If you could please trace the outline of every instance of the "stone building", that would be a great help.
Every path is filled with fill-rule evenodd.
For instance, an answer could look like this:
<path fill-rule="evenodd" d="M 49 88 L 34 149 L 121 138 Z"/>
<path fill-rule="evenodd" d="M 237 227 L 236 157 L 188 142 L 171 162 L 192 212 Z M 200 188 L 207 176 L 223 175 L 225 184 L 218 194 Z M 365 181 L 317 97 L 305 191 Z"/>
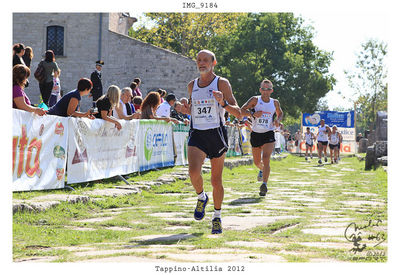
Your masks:
<path fill-rule="evenodd" d="M 48 48 L 56 52 L 56 60 L 61 70 L 60 80 L 62 89 L 65 93 L 76 88 L 77 82 L 81 77 L 89 77 L 95 68 L 95 61 L 101 59 L 105 62 L 102 72 L 103 86 L 103 93 L 107 91 L 108 86 L 114 84 L 122 88 L 129 85 L 135 77 L 141 78 L 142 82 L 140 89 L 145 96 L 147 92 L 160 88 L 175 93 L 178 97 L 187 96 L 187 83 L 198 75 L 195 61 L 187 57 L 178 54 L 129 37 L 128 30 L 137 19 L 129 16 L 129 13 L 13 13 L 13 43 L 22 43 L 33 48 L 34 56 L 31 67 L 30 86 L 26 88 L 26 92 L 32 103 L 38 103 L 40 94 L 38 82 L 33 78 L 33 73 Z M 81 110 L 84 111 L 91 107 L 91 99 L 85 97 L 81 103 Z"/>

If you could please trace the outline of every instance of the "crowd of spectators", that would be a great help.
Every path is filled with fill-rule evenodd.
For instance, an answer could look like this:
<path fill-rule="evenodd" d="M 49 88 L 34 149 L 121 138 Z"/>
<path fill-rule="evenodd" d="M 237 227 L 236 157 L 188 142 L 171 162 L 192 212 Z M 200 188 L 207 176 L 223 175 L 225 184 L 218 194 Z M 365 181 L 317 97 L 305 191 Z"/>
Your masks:
<path fill-rule="evenodd" d="M 44 58 L 39 64 L 34 74 L 40 90 L 40 107 L 33 105 L 23 90 L 29 85 L 30 67 L 33 56 L 33 49 L 17 42 L 13 47 L 13 108 L 19 109 L 41 115 L 54 115 L 66 117 L 86 117 L 92 119 L 102 119 L 114 124 L 117 129 L 122 129 L 119 120 L 146 119 L 153 119 L 188 125 L 190 120 L 190 113 L 188 105 L 188 99 L 183 97 L 179 101 L 173 93 L 169 93 L 164 89 L 160 88 L 155 91 L 150 91 L 145 97 L 140 89 L 141 79 L 137 77 L 133 79 L 129 86 L 121 89 L 116 85 L 109 86 L 107 92 L 103 95 L 102 78 L 102 68 L 105 62 L 101 60 L 96 61 L 96 68 L 88 78 L 82 77 L 77 84 L 77 88 L 63 95 L 61 91 L 60 75 L 61 71 L 56 61 L 53 50 L 47 50 L 44 54 Z M 85 112 L 80 112 L 80 101 L 83 96 L 93 97 L 93 107 Z"/>

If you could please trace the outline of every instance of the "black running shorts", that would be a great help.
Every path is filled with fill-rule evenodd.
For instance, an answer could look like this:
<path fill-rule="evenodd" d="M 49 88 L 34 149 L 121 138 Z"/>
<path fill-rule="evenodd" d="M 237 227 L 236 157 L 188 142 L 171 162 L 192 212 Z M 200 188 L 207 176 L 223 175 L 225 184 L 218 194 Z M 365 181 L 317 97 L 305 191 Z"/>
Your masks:
<path fill-rule="evenodd" d="M 333 145 L 334 144 L 329 144 L 329 148 L 333 150 L 336 146 L 339 150 L 339 144 Z"/>
<path fill-rule="evenodd" d="M 305 145 L 306 143 L 306 147 L 312 147 L 313 145 L 313 143 L 309 144 L 306 142 Z"/>
<path fill-rule="evenodd" d="M 318 143 L 320 143 L 324 146 L 328 145 L 328 141 L 318 141 Z"/>
<path fill-rule="evenodd" d="M 189 132 L 188 142 L 188 146 L 193 146 L 198 148 L 206 154 L 208 159 L 217 158 L 223 155 L 228 149 L 228 143 L 227 132 L 224 126 L 220 126 L 222 127 L 212 129 L 204 130 L 191 129 Z"/>
<path fill-rule="evenodd" d="M 263 133 L 259 133 L 252 131 L 251 134 L 250 138 L 250 142 L 252 147 L 258 147 L 262 146 L 267 143 L 270 143 L 275 142 L 275 136 L 274 131 L 270 131 Z"/>

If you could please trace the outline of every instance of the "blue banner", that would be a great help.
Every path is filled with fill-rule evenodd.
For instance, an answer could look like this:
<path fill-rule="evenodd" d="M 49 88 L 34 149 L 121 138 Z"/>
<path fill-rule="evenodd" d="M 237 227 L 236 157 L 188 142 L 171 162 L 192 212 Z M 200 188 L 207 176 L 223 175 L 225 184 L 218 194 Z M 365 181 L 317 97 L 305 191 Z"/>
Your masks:
<path fill-rule="evenodd" d="M 303 113 L 302 120 L 303 126 L 316 126 L 320 125 L 320 121 L 323 119 L 325 120 L 325 124 L 331 127 L 335 124 L 337 127 L 348 128 L 354 128 L 354 111 L 343 112 L 329 111 L 320 111 L 322 112 L 310 113 Z"/>

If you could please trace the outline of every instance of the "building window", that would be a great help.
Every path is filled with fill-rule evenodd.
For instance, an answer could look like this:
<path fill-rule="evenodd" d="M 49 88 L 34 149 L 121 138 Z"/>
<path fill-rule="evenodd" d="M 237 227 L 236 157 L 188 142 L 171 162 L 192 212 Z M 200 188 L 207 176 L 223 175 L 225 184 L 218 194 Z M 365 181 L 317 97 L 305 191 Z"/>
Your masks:
<path fill-rule="evenodd" d="M 60 26 L 48 26 L 47 29 L 47 42 L 46 49 L 49 50 L 53 50 L 54 54 L 58 56 L 63 56 L 64 54 L 64 27 Z"/>

